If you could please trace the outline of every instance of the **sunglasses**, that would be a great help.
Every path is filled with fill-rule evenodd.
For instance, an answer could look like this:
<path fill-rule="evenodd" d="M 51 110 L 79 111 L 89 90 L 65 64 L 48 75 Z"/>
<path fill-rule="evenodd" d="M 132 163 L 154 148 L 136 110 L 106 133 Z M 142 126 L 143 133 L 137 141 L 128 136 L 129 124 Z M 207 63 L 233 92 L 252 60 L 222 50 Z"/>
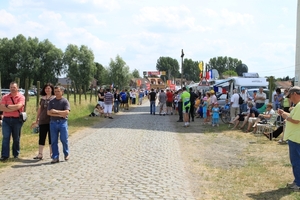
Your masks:
<path fill-rule="evenodd" d="M 292 94 L 296 94 L 300 95 L 300 91 L 289 91 L 289 94 L 285 97 L 290 98 Z"/>

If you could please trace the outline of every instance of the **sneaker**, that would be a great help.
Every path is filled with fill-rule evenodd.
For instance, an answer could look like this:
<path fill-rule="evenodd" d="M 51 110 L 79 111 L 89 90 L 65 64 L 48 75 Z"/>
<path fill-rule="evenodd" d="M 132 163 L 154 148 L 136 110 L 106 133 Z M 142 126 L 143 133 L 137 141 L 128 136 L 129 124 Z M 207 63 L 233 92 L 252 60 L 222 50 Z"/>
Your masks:
<path fill-rule="evenodd" d="M 300 191 L 300 187 L 295 184 L 287 188 L 292 189 L 298 191 Z"/>
<path fill-rule="evenodd" d="M 6 162 L 8 159 L 8 157 L 1 157 L 0 160 L 2 162 Z"/>
<path fill-rule="evenodd" d="M 289 188 L 293 187 L 297 184 L 294 182 L 292 183 L 287 183 L 286 187 Z"/>

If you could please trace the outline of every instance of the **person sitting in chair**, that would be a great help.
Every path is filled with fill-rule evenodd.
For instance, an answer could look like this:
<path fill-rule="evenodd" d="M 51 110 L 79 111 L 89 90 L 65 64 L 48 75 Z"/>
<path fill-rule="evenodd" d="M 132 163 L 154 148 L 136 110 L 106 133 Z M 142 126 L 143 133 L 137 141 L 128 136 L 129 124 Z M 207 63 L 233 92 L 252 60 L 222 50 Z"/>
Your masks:
<path fill-rule="evenodd" d="M 274 109 L 273 111 L 273 107 L 272 103 L 269 103 L 268 105 L 267 103 L 266 112 L 262 114 L 259 114 L 257 119 L 254 124 L 253 127 L 254 128 L 256 127 L 258 123 L 265 124 L 271 119 L 272 115 L 276 114 L 275 113 Z"/>

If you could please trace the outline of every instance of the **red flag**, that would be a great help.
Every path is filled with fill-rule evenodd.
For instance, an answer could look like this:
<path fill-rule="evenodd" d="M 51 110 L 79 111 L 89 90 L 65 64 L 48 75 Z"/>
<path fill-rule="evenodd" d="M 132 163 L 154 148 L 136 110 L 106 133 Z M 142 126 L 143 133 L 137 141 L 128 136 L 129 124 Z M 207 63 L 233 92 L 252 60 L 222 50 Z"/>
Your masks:
<path fill-rule="evenodd" d="M 206 78 L 205 76 L 206 80 L 207 80 L 211 79 L 210 78 L 208 70 L 206 70 Z"/>

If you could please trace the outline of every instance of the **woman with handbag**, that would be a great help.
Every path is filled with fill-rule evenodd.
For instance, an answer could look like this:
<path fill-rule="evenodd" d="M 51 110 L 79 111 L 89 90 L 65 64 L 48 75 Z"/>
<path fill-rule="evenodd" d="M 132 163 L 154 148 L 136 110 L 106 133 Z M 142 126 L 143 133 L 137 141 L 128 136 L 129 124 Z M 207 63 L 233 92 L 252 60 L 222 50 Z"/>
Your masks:
<path fill-rule="evenodd" d="M 45 145 L 47 134 L 48 136 L 50 152 L 50 156 L 51 158 L 52 150 L 51 146 L 50 127 L 50 117 L 47 113 L 47 108 L 50 101 L 54 98 L 55 98 L 54 93 L 54 87 L 51 83 L 47 83 L 43 88 L 41 92 L 41 97 L 42 95 L 39 105 L 40 105 L 38 109 L 37 114 L 36 121 L 32 123 L 31 127 L 39 126 L 39 154 L 32 159 L 36 159 L 40 160 L 43 159 L 43 150 Z"/>

